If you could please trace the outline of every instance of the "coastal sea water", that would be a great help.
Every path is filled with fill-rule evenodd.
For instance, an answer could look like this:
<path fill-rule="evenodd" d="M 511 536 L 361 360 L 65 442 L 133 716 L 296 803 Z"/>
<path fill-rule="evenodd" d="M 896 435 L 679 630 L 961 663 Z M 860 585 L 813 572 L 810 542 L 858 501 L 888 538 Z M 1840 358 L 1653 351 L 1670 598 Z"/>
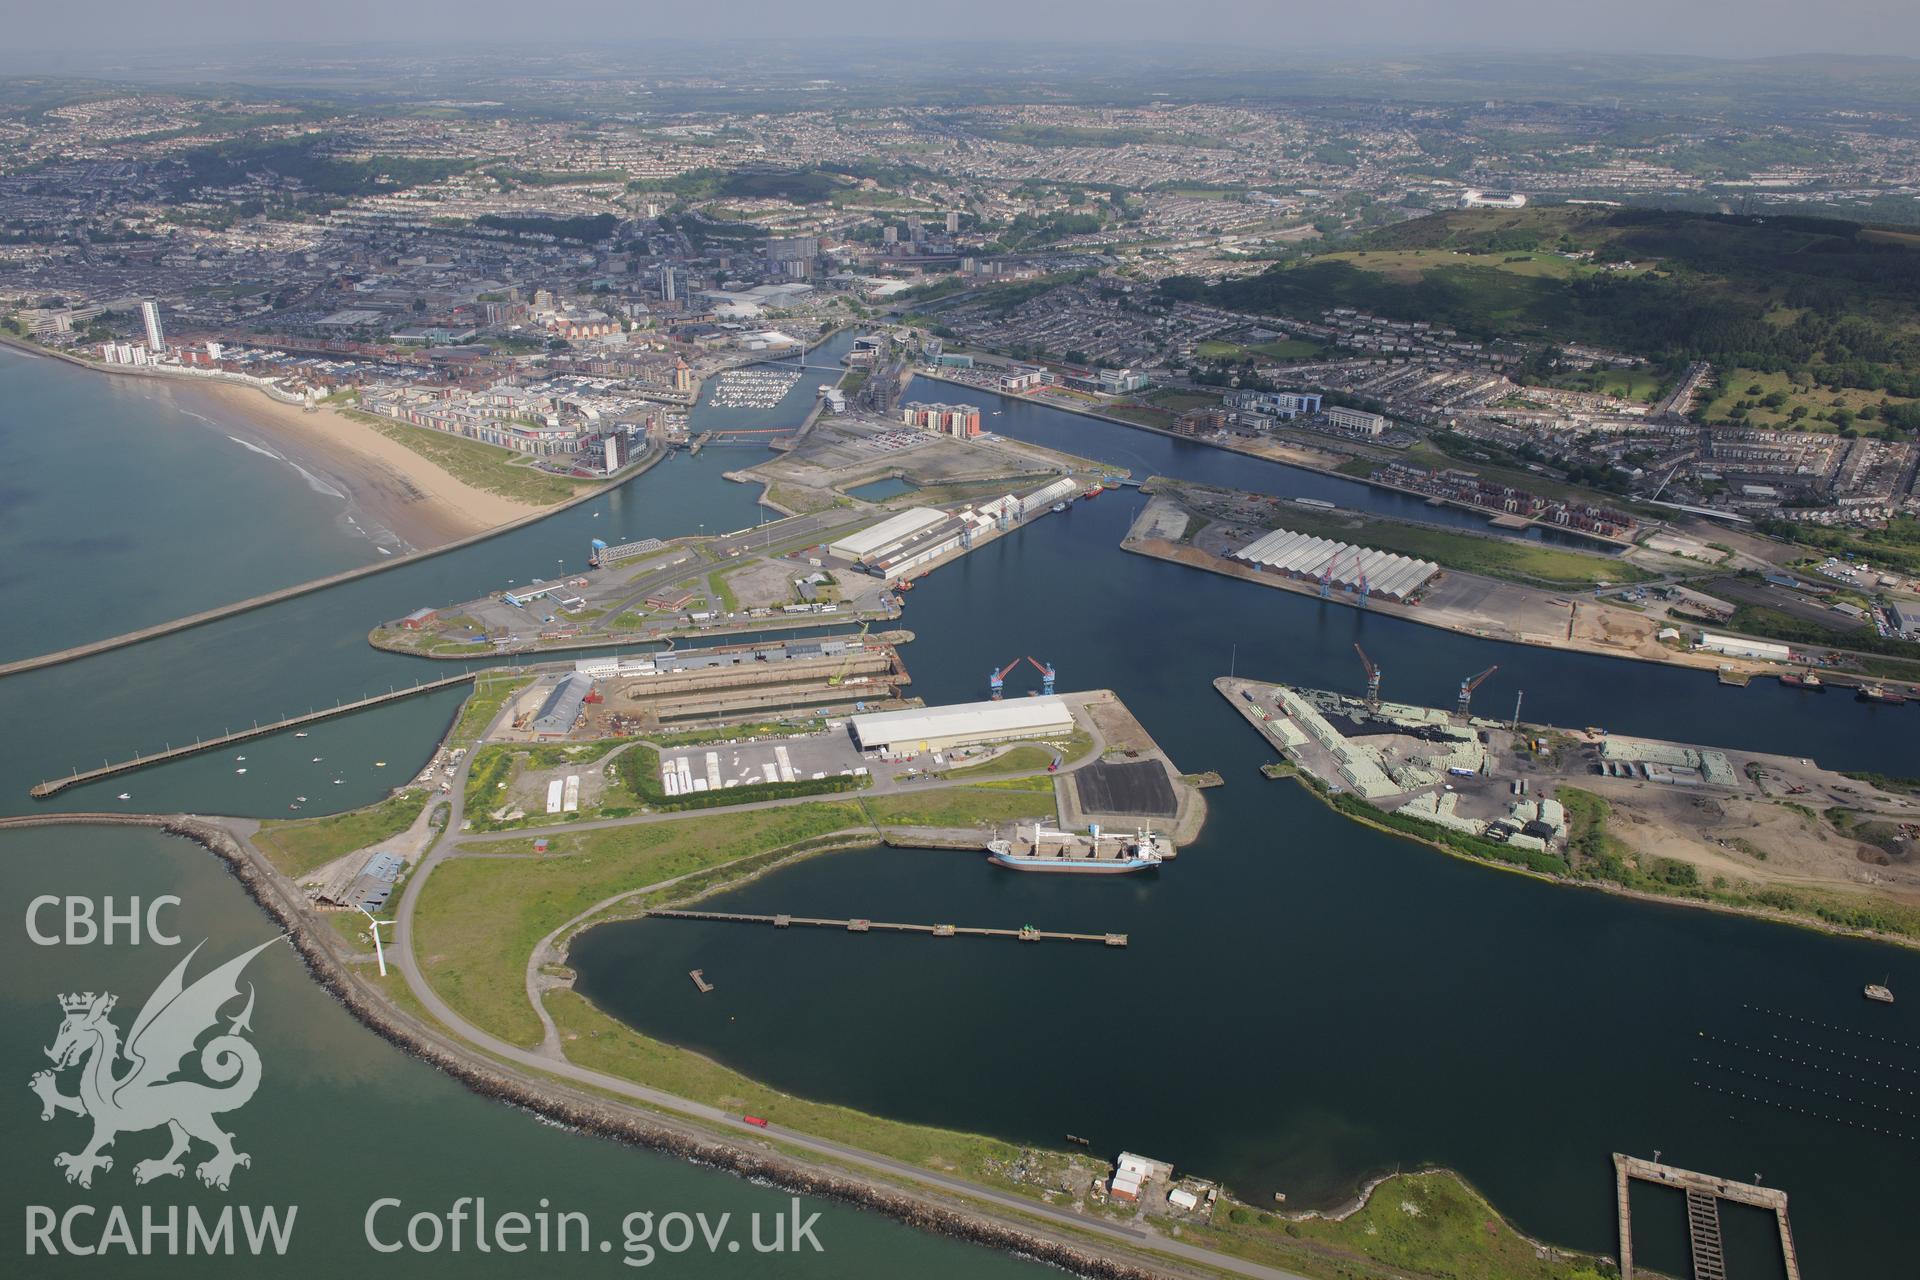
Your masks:
<path fill-rule="evenodd" d="M 8 1157 L 0 1171 L 0 1255 L 5 1275 L 207 1277 L 372 1275 L 418 1277 L 616 1276 L 646 1269 L 708 1277 L 760 1273 L 801 1277 L 894 1276 L 908 1270 L 932 1277 L 1033 1276 L 1040 1268 L 956 1241 L 926 1236 L 873 1213 L 813 1199 L 799 1202 L 822 1249 L 763 1256 L 753 1251 L 753 1216 L 760 1215 L 760 1240 L 771 1243 L 775 1215 L 794 1221 L 789 1194 L 669 1157 L 571 1132 L 488 1100 L 373 1035 L 313 983 L 289 947 L 270 946 L 245 968 L 239 991 L 252 1000 L 249 1034 L 260 1060 L 258 1093 L 216 1120 L 249 1159 L 224 1191 L 202 1185 L 195 1168 L 213 1149 L 196 1141 L 182 1175 L 135 1184 L 136 1165 L 167 1152 L 165 1127 L 121 1132 L 88 1189 L 67 1183 L 53 1157 L 84 1147 L 93 1123 L 64 1111 L 44 1123 L 26 1081 L 44 1068 L 64 1014 L 58 997 L 74 992 L 113 993 L 120 1002 L 111 1019 L 124 1034 L 158 982 L 198 944 L 188 981 L 276 934 L 218 861 L 198 845 L 143 828 L 66 828 L 0 831 L 0 899 L 9 904 L 10 925 L 0 932 L 1 1075 L 11 1095 L 0 1116 Z M 99 1245 L 115 1205 L 127 1211 L 137 1245 L 147 1215 L 275 1210 L 294 1219 L 284 1255 L 186 1255 L 186 1227 L 133 1257 L 109 1246 L 98 1257 L 72 1257 L 58 1230 L 28 1254 L 30 1222 L 64 1218 L 78 1206 L 92 1206 L 70 1220 L 78 1244 Z M 593 1232 L 588 1248 L 559 1253 L 480 1251 L 469 1218 L 458 1250 L 448 1233 L 437 1249 L 381 1252 L 368 1242 L 368 1226 L 383 1247 L 403 1242 L 413 1213 L 447 1214 L 463 1196 L 484 1199 L 489 1221 L 509 1213 L 582 1212 Z M 118 903 L 178 897 L 157 919 L 181 944 L 35 945 L 24 930 L 25 905 L 41 895 Z M 728 1216 L 720 1243 L 677 1254 L 662 1246 L 680 1237 L 662 1221 L 670 1213 L 704 1214 L 710 1227 Z M 652 1214 L 651 1258 L 627 1238 L 644 1230 L 634 1213 Z M 63 907 L 41 912 L 36 927 L 58 936 Z M 76 1092 L 71 1070 L 60 1092 Z"/>
<path fill-rule="evenodd" d="M 1070 887 L 994 872 L 966 854 L 887 853 L 823 859 L 763 881 L 750 892 L 853 908 L 856 898 L 903 919 L 1135 928 L 1128 953 L 1015 948 L 869 950 L 844 961 L 797 936 L 755 938 L 682 924 L 636 926 L 632 968 L 592 967 L 596 997 L 635 1022 L 771 1080 L 878 1110 L 1053 1143 L 1069 1129 L 1230 1178 L 1251 1197 L 1272 1186 L 1303 1200 L 1338 1196 L 1375 1168 L 1426 1159 L 1462 1167 L 1529 1231 L 1563 1243 L 1607 1248 L 1608 1150 L 1630 1149 L 1788 1188 L 1806 1255 L 1843 1274 L 1872 1274 L 1920 1244 L 1893 1197 L 1911 1173 L 1875 1136 L 1753 1103 L 1739 1109 L 1697 1087 L 1682 1010 L 1760 1043 L 1742 1004 L 1855 1017 L 1859 983 L 1892 970 L 1895 988 L 1917 987 L 1911 956 L 1890 949 L 1516 880 L 1339 822 L 1290 786 L 1258 778 L 1259 745 L 1207 685 L 1225 670 L 1357 690 L 1356 638 L 1385 669 L 1391 697 L 1445 703 L 1461 676 L 1498 663 L 1481 705 L 1506 703 L 1523 687 L 1530 719 L 1810 755 L 1832 766 L 1915 773 L 1912 711 L 1795 695 L 1768 682 L 1724 690 L 1707 674 L 1479 641 L 1118 552 L 1138 498 L 1109 492 L 936 571 L 908 600 L 914 692 L 932 702 L 984 697 L 986 672 L 1028 652 L 1059 667 L 1064 688 L 1115 688 L 1185 769 L 1219 768 L 1228 777 L 1203 840 L 1156 879 Z M 673 461 L 598 501 L 476 547 L 124 652 L 6 680 L 7 704 L 31 731 L 0 736 L 0 811 L 24 811 L 30 782 L 74 764 L 451 670 L 366 648 L 366 628 L 421 604 L 444 604 L 584 562 L 587 540 L 737 528 L 755 522 L 754 491 L 719 477 L 751 456 L 734 448 Z M 206 756 L 60 795 L 51 808 L 134 808 L 281 815 L 295 792 L 330 810 L 377 798 L 422 760 L 460 700 L 448 693 L 246 747 L 249 770 Z M 916 1026 L 921 1054 L 885 1073 L 858 1060 L 860 1035 L 838 1045 L 753 1023 L 750 1035 L 714 1035 L 675 1004 L 685 983 L 654 978 L 670 947 L 742 956 L 730 998 L 760 1002 L 780 992 L 820 1013 L 822 984 L 847 984 L 849 1019 Z M 990 421 L 1009 434 L 1055 432 L 1063 447 L 1163 475 L 1230 467 L 1228 483 L 1361 505 L 1377 496 L 1360 486 L 972 392 L 1004 413 Z M 846 971 L 885 953 L 916 985 Z M 1903 1004 L 1881 1028 L 1920 1044 Z M 951 1051 L 976 1070 L 959 1079 L 935 1061 Z M 1663 953 L 1685 960 L 1668 973 L 1633 960 Z M 342 785 L 306 786 L 329 765 Z"/>
<path fill-rule="evenodd" d="M 512 534 L 100 657 L 10 677 L 5 690 L 13 706 L 37 717 L 45 732 L 0 738 L 0 777 L 46 776 L 263 721 L 454 673 L 456 666 L 376 651 L 365 642 L 368 629 L 422 605 L 441 605 L 584 567 L 595 536 L 610 542 L 752 526 L 760 516 L 755 489 L 721 480 L 721 473 L 742 460 L 714 449 L 695 457 L 680 455 L 627 485 Z M 129 791 L 133 808 L 285 816 L 299 794 L 310 796 L 307 814 L 368 803 L 407 779 L 449 723 L 465 693 L 455 689 L 315 726 L 306 740 L 284 735 L 239 747 L 228 755 L 190 757 L 156 769 L 62 793 L 46 804 L 76 810 L 115 810 L 119 792 Z M 31 803 L 11 784 L 0 795 L 0 812 L 17 812 Z M 235 754 L 248 754 L 246 775 L 235 774 Z"/>
<path fill-rule="evenodd" d="M 0 346 L 0 440 L 8 459 L 6 479 L 0 482 L 0 588 L 14 604 L 0 624 L 0 662 L 134 629 L 377 560 L 383 532 L 355 522 L 339 487 L 256 439 L 244 423 L 229 420 L 201 394 L 156 379 L 108 376 Z M 235 536 L 236 531 L 270 529 L 271 536 Z"/>

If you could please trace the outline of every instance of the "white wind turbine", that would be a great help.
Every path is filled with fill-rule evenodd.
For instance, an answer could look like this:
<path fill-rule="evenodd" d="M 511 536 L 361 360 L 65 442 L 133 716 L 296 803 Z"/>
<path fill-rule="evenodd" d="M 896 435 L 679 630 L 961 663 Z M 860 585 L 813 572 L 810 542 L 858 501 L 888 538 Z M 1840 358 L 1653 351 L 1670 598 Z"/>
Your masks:
<path fill-rule="evenodd" d="M 383 925 L 391 925 L 395 922 L 376 919 L 365 907 L 358 907 L 370 922 L 370 932 L 376 948 L 376 955 L 380 976 L 385 977 L 387 973 L 384 957 L 384 952 L 378 928 Z"/>

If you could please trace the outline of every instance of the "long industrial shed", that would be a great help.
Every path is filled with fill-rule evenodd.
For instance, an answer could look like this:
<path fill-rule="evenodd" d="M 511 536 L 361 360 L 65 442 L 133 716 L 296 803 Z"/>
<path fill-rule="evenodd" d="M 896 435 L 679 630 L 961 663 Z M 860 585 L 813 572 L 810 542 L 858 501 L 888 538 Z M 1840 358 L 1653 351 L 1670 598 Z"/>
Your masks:
<path fill-rule="evenodd" d="M 1288 530 L 1279 529 L 1260 537 L 1236 552 L 1234 557 L 1261 569 L 1298 578 L 1316 580 L 1325 574 L 1331 586 L 1344 591 L 1364 588 L 1369 595 L 1393 601 L 1406 601 L 1441 571 L 1435 563 Z"/>

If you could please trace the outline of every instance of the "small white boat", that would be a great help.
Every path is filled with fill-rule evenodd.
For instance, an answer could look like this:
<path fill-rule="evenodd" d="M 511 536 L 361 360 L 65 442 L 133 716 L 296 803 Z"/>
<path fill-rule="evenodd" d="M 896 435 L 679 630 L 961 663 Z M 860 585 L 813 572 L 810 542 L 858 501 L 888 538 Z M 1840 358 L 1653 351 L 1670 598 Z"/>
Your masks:
<path fill-rule="evenodd" d="M 131 799 L 130 793 L 126 792 L 123 792 L 118 795 L 117 799 L 124 801 Z"/>
<path fill-rule="evenodd" d="M 236 775 L 244 775 L 249 771 L 244 767 L 240 767 L 235 770 Z"/>
<path fill-rule="evenodd" d="M 382 768 L 386 767 L 386 761 L 375 761 L 375 767 Z"/>
<path fill-rule="evenodd" d="M 339 778 L 335 778 L 332 783 L 334 785 L 342 785 L 344 780 Z"/>
<path fill-rule="evenodd" d="M 1867 984 L 1862 991 L 1865 998 L 1871 1001 L 1890 1004 L 1894 1003 L 1894 996 L 1884 979 L 1882 984 Z"/>
<path fill-rule="evenodd" d="M 312 758 L 312 762 L 317 763 L 321 762 L 323 758 L 317 756 Z"/>
<path fill-rule="evenodd" d="M 300 795 L 296 797 L 297 801 L 298 801 L 303 803 L 307 801 L 308 797 L 304 795 Z"/>
<path fill-rule="evenodd" d="M 296 739 L 303 739 L 309 736 L 307 731 L 301 730 L 303 731 L 297 731 L 295 735 L 294 735 Z"/>
<path fill-rule="evenodd" d="M 237 762 L 245 762 L 247 758 L 245 755 L 237 755 L 235 758 Z"/>

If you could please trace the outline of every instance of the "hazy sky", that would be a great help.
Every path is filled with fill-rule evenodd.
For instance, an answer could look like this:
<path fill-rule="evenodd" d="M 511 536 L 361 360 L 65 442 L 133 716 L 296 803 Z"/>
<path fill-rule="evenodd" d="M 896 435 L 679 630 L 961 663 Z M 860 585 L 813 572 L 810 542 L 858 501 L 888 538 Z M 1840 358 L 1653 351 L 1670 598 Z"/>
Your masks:
<path fill-rule="evenodd" d="M 631 43 L 652 37 L 923 36 L 935 41 L 943 31 L 965 39 L 1217 42 L 1241 46 L 1296 46 L 1598 49 L 1741 56 L 1819 51 L 1920 56 L 1920 0 L 1565 0 L 1026 0 L 560 0 L 165 0 L 0 0 L 0 26 L 16 67 L 24 50 L 173 48 L 296 41 L 331 47 L 362 41 L 505 43 L 521 40 Z"/>

